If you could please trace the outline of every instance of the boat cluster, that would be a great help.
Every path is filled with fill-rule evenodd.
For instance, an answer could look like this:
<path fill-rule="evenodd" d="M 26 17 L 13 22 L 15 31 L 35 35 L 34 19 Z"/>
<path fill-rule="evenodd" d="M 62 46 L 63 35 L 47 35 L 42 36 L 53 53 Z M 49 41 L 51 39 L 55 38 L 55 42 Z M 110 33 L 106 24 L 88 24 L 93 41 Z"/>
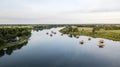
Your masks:
<path fill-rule="evenodd" d="M 51 36 L 52 38 L 53 34 L 55 34 L 53 35 L 58 34 L 56 32 L 52 31 L 51 31 L 51 33 L 47 32 L 46 34 Z"/>
<path fill-rule="evenodd" d="M 99 48 L 103 48 L 104 46 L 104 39 L 103 41 L 102 39 L 98 41 L 99 45 L 98 44 Z M 80 44 L 84 44 L 84 40 L 80 40 L 79 42 Z M 90 36 L 88 39 L 89 40 L 91 40 Z"/>
<path fill-rule="evenodd" d="M 80 44 L 84 44 L 84 40 L 80 40 Z M 90 36 L 88 39 L 89 40 L 91 40 Z"/>
<path fill-rule="evenodd" d="M 97 45 L 101 48 L 103 48 L 104 44 L 104 39 L 103 41 L 102 39 L 98 41 L 99 45 Z M 53 35 L 58 34 L 54 31 L 50 31 L 52 32 L 46 32 L 46 34 L 52 37 Z M 80 44 L 84 44 L 86 42 L 84 40 L 80 40 L 79 42 Z M 89 42 L 92 38 L 90 37 L 89 37 L 87 38 Z M 77 38 L 79 38 L 79 36 L 74 36 Z M 62 37 L 64 34 L 61 34 Z M 67 35 L 70 36 L 72 35 Z"/>

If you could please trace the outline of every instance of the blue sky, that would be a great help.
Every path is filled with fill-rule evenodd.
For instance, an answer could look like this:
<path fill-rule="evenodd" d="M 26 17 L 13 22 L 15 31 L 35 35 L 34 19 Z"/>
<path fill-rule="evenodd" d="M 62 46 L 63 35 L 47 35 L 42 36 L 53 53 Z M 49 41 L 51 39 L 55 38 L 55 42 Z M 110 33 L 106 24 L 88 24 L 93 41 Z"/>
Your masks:
<path fill-rule="evenodd" d="M 0 0 L 0 23 L 3 24 L 7 23 L 11 24 L 12 23 L 20 24 L 27 23 L 25 24 L 32 23 L 37 23 L 41 24 L 46 23 L 44 24 L 52 23 L 52 24 L 56 23 L 60 24 L 61 23 L 71 23 L 69 24 L 76 23 L 106 23 L 110 23 L 114 22 L 119 23 L 120 15 L 120 0 Z"/>

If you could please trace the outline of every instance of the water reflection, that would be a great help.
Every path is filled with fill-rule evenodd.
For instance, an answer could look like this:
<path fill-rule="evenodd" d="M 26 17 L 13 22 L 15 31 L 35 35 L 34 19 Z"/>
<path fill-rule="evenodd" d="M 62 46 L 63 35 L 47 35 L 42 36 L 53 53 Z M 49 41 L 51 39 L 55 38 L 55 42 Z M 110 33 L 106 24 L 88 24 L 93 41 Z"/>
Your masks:
<path fill-rule="evenodd" d="M 99 45 L 99 48 L 103 48 L 104 46 L 104 44 L 103 43 L 99 43 L 98 47 Z"/>
<path fill-rule="evenodd" d="M 50 33 L 47 32 L 46 34 L 48 35 Z"/>
<path fill-rule="evenodd" d="M 99 40 L 99 46 L 98 44 L 99 48 L 103 48 L 104 46 L 104 40 Z"/>
<path fill-rule="evenodd" d="M 8 48 L 4 47 L 6 48 L 3 47 L 0 51 L 0 57 L 4 56 L 5 55 L 10 55 L 14 52 L 12 51 L 19 50 L 24 46 L 27 45 L 28 41 L 25 42 L 20 44 L 13 45 L 15 46 L 7 47 Z"/>
<path fill-rule="evenodd" d="M 2 50 L 4 49 L 0 50 L 0 57 L 4 56 L 5 54 L 4 50 Z"/>
<path fill-rule="evenodd" d="M 89 36 L 88 40 L 90 41 L 91 39 Z"/>
<path fill-rule="evenodd" d="M 80 40 L 80 44 L 84 44 L 84 41 L 82 40 Z"/>

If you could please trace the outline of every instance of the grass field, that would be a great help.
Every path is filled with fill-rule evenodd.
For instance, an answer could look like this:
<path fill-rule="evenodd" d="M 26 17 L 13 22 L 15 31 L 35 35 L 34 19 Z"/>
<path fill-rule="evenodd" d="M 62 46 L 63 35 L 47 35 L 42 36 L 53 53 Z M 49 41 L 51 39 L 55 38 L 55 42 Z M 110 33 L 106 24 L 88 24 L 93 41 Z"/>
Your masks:
<path fill-rule="evenodd" d="M 92 31 L 93 28 L 91 27 L 78 27 L 79 32 L 81 30 L 89 31 Z"/>
<path fill-rule="evenodd" d="M 116 41 L 120 41 L 120 30 L 105 30 L 101 29 L 98 31 L 93 32 L 95 33 L 92 32 L 93 28 L 91 27 L 77 27 L 78 31 L 74 31 L 74 32 L 67 30 L 69 29 L 64 28 L 61 30 L 59 31 L 63 33 L 75 35 L 80 35 L 81 37 L 81 35 L 85 36 L 89 36 L 97 38 L 104 38 Z M 68 33 L 66 33 L 66 32 L 67 32 Z"/>

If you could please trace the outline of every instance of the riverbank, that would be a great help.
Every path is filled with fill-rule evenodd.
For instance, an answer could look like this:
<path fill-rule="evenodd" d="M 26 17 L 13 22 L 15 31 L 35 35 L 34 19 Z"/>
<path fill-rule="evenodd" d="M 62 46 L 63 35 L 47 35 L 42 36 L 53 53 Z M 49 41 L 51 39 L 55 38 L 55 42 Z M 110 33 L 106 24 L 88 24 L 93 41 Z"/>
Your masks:
<path fill-rule="evenodd" d="M 76 36 L 77 35 L 82 36 L 80 35 L 84 36 L 88 36 L 96 38 L 103 38 L 112 40 L 116 41 L 120 41 L 120 30 L 104 30 L 102 29 L 98 31 L 93 32 L 93 28 L 91 27 L 92 28 L 88 27 L 90 28 L 86 27 L 74 27 L 68 28 L 70 27 L 66 27 L 60 30 L 60 32 L 64 34 L 70 34 Z"/>

